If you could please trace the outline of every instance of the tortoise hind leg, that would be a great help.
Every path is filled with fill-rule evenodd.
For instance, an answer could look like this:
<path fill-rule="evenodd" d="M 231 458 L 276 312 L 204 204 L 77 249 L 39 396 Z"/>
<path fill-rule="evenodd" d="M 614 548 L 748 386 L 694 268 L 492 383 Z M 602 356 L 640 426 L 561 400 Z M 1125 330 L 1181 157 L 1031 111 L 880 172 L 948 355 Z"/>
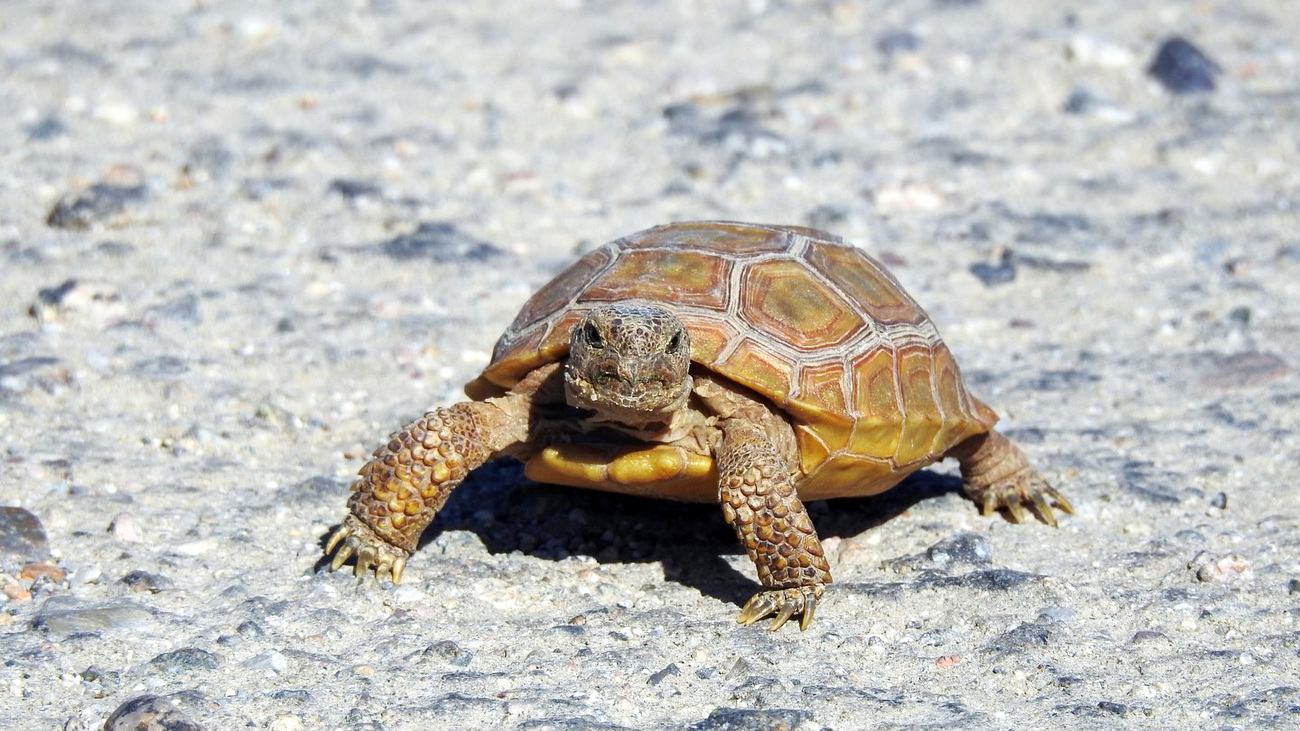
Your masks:
<path fill-rule="evenodd" d="M 1005 436 L 995 430 L 969 438 L 949 451 L 947 455 L 959 459 L 965 494 L 980 505 L 982 514 L 987 515 L 997 508 L 1006 508 L 1015 523 L 1023 522 L 1024 508 L 1028 507 L 1046 523 L 1056 528 L 1057 523 L 1049 499 L 1064 513 L 1073 513 L 1072 504 L 1036 471 L 1021 450 Z"/>

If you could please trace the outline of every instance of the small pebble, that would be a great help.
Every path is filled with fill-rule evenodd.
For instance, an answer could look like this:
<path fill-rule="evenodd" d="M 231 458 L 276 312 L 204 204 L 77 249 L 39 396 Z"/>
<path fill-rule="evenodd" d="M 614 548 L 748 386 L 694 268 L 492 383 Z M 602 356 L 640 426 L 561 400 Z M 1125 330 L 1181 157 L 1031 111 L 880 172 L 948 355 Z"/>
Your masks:
<path fill-rule="evenodd" d="M 156 655 L 150 662 L 153 667 L 165 673 L 182 672 L 194 670 L 215 670 L 220 667 L 220 663 L 214 654 L 192 646 Z"/>
<path fill-rule="evenodd" d="M 268 672 L 277 675 L 285 673 L 288 669 L 288 661 L 282 653 L 274 650 L 270 650 L 248 659 L 243 663 L 245 667 L 251 670 Z"/>
<path fill-rule="evenodd" d="M 93 325 L 101 325 L 126 316 L 127 310 L 117 290 L 109 283 L 82 279 L 69 279 L 56 286 L 40 289 L 35 302 L 27 310 L 42 326 L 58 322 L 73 322 L 84 320 Z"/>
<path fill-rule="evenodd" d="M 121 582 L 129 587 L 131 591 L 139 593 L 156 593 L 163 590 L 172 588 L 174 584 L 169 578 L 139 570 L 135 570 L 122 577 Z"/>
<path fill-rule="evenodd" d="M 107 183 L 98 183 L 83 191 L 66 195 L 58 201 L 47 217 L 47 224 L 53 228 L 69 230 L 85 230 L 95 224 L 108 221 L 124 213 L 130 207 L 145 201 L 148 197 L 148 190 L 144 184 L 127 186 Z"/>
<path fill-rule="evenodd" d="M 671 663 L 661 670 L 651 675 L 648 680 L 648 684 L 652 686 L 658 686 L 666 677 L 679 675 L 679 668 L 675 663 Z"/>
<path fill-rule="evenodd" d="M 305 727 L 301 719 L 293 715 L 283 715 L 276 718 L 269 726 L 269 731 L 302 731 Z"/>
<path fill-rule="evenodd" d="M 481 240 L 462 231 L 452 222 L 422 222 L 412 233 L 400 235 L 378 245 L 379 250 L 388 257 L 398 261 L 425 260 L 436 263 L 465 262 L 482 262 L 504 255 L 505 251 L 494 244 Z"/>
<path fill-rule="evenodd" d="M 44 560 L 48 557 L 48 541 L 43 525 L 37 516 L 23 508 L 6 506 L 0 508 L 0 561 L 12 561 L 16 563 Z"/>
<path fill-rule="evenodd" d="M 1008 248 L 995 252 L 994 260 L 989 262 L 980 262 L 970 266 L 969 271 L 973 274 L 987 287 L 994 287 L 1014 281 L 1017 272 L 1012 253 Z"/>
<path fill-rule="evenodd" d="M 115 539 L 129 543 L 138 543 L 144 540 L 143 530 L 136 519 L 131 514 L 123 513 L 114 517 L 110 523 L 108 531 Z"/>
<path fill-rule="evenodd" d="M 992 546 L 984 536 L 974 533 L 964 532 L 953 535 L 935 544 L 926 549 L 926 557 L 932 562 L 942 565 L 953 563 L 975 564 L 979 565 L 991 563 L 992 557 Z"/>
<path fill-rule="evenodd" d="M 1225 582 L 1248 578 L 1253 574 L 1251 564 L 1246 558 L 1235 554 L 1222 557 L 1203 551 L 1189 562 L 1189 568 L 1195 569 L 1197 580 L 1207 583 Z"/>
<path fill-rule="evenodd" d="M 1209 92 L 1215 89 L 1215 78 L 1221 71 L 1220 67 L 1195 46 L 1181 37 L 1172 37 L 1162 43 L 1147 71 L 1153 77 L 1168 91 L 1174 94 L 1185 94 Z"/>
<path fill-rule="evenodd" d="M 105 723 L 102 731 L 202 731 L 202 727 L 185 717 L 176 706 L 166 699 L 155 695 L 143 695 L 127 701 L 117 708 Z"/>

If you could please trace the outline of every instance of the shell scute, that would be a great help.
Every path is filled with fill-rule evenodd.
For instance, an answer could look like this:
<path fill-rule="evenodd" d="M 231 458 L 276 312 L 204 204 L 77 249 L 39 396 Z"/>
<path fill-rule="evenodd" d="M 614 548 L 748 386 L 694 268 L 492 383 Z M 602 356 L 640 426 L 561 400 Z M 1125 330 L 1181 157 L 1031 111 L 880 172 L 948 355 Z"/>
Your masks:
<path fill-rule="evenodd" d="M 860 312 L 826 283 L 810 274 L 804 262 L 796 259 L 787 259 L 755 263 L 746 270 L 742 288 L 743 306 L 738 314 L 757 331 L 778 334 L 782 342 L 804 351 L 815 351 L 844 342 L 868 326 L 868 322 Z"/>

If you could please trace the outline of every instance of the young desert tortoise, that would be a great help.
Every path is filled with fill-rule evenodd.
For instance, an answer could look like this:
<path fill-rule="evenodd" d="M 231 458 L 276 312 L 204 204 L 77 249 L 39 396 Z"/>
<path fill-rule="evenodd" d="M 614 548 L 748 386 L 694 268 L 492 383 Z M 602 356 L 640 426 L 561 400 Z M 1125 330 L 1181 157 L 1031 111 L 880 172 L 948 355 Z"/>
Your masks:
<path fill-rule="evenodd" d="M 966 391 L 956 364 L 928 317 L 879 263 L 841 239 L 813 229 L 724 222 L 697 222 L 659 226 L 607 244 L 583 257 L 534 295 L 496 345 L 492 363 L 465 389 L 471 400 L 427 413 L 394 435 L 361 470 L 348 503 L 349 513 L 327 543 L 334 570 L 355 555 L 355 573 L 389 574 L 396 583 L 421 534 L 468 472 L 496 456 L 523 459 L 527 476 L 538 481 L 672 499 L 717 502 L 756 566 L 763 588 L 743 607 L 738 620 L 745 625 L 774 614 L 773 631 L 797 614 L 806 629 L 832 574 L 802 500 L 880 494 L 910 473 L 947 456 L 959 459 L 965 491 L 986 513 L 1004 507 L 1018 523 L 1026 506 L 1055 526 L 1049 498 L 1066 513 L 1071 505 L 1039 476 L 1019 449 L 993 428 L 997 414 Z"/>

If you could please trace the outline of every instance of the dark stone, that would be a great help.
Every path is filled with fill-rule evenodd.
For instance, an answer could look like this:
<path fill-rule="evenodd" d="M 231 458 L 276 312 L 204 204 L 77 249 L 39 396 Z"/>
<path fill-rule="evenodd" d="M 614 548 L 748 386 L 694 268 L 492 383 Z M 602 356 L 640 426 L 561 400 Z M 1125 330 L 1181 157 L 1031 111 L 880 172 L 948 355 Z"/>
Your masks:
<path fill-rule="evenodd" d="M 49 557 L 48 539 L 42 524 L 37 516 L 23 508 L 8 506 L 0 507 L 0 563 L 22 563 L 42 561 Z M 13 364 L 0 367 L 0 378 L 4 377 L 4 369 Z"/>
<path fill-rule="evenodd" d="M 304 705 L 308 703 L 314 698 L 310 691 L 303 689 L 277 689 L 268 694 L 270 698 L 299 705 Z"/>
<path fill-rule="evenodd" d="M 40 120 L 28 129 L 28 141 L 33 142 L 44 141 L 68 135 L 68 128 L 58 117 L 51 115 Z"/>
<path fill-rule="evenodd" d="M 678 676 L 680 671 L 678 667 L 675 663 L 671 663 L 661 670 L 651 675 L 648 680 L 648 684 L 652 686 L 656 686 L 669 676 Z"/>
<path fill-rule="evenodd" d="M 812 714 L 805 711 L 790 709 L 768 709 L 760 710 L 738 709 L 719 709 L 714 710 L 706 719 L 687 727 L 689 731 L 788 731 L 797 727 L 805 721 L 812 719 Z"/>
<path fill-rule="evenodd" d="M 186 718 L 175 705 L 166 699 L 155 695 L 144 695 L 128 700 L 117 708 L 104 724 L 103 731 L 202 731 L 202 727 Z"/>
<path fill-rule="evenodd" d="M 79 280 L 75 279 L 69 279 L 54 287 L 40 289 L 37 296 L 39 304 L 51 307 L 56 307 L 62 304 L 66 297 L 71 293 L 76 290 L 79 285 Z"/>
<path fill-rule="evenodd" d="M 135 570 L 122 577 L 121 582 L 129 587 L 134 592 L 141 592 L 156 593 L 163 590 L 172 588 L 174 584 L 170 579 L 164 576 L 152 574 L 141 570 Z"/>
<path fill-rule="evenodd" d="M 1072 91 L 1062 107 L 1063 112 L 1074 115 L 1082 115 L 1090 113 L 1102 106 L 1101 100 L 1092 92 L 1086 89 L 1077 88 Z"/>
<path fill-rule="evenodd" d="M 992 287 L 1012 282 L 1016 276 L 1015 264 L 1010 250 L 1002 250 L 996 262 L 981 262 L 971 265 L 968 269 L 987 287 Z"/>
<path fill-rule="evenodd" d="M 86 230 L 94 224 L 122 213 L 130 206 L 145 201 L 149 195 L 145 185 L 128 186 L 104 183 L 98 183 L 79 193 L 66 195 L 57 202 L 47 218 L 47 223 L 50 227 L 71 230 Z"/>
<path fill-rule="evenodd" d="M 1209 92 L 1215 89 L 1215 76 L 1222 72 L 1220 67 L 1195 46 L 1181 37 L 1171 37 L 1162 43 L 1147 71 L 1153 77 L 1168 91 L 1175 94 L 1184 94 Z"/>
<path fill-rule="evenodd" d="M 371 181 L 352 180 L 339 178 L 332 181 L 327 188 L 327 193 L 336 194 L 350 202 L 363 198 L 381 198 L 383 191 L 379 185 Z"/>
<path fill-rule="evenodd" d="M 379 245 L 381 252 L 388 257 L 401 261 L 425 259 L 440 263 L 463 261 L 480 262 L 506 254 L 504 250 L 490 243 L 471 236 L 463 232 L 454 224 L 447 222 L 422 222 L 413 233 L 398 236 Z"/>
<path fill-rule="evenodd" d="M 1128 708 L 1126 705 L 1105 701 L 1098 702 L 1098 707 L 1101 711 L 1115 715 L 1124 716 L 1128 714 Z"/>
<path fill-rule="evenodd" d="M 992 548 L 988 540 L 981 535 L 964 531 L 944 539 L 927 548 L 925 553 L 927 558 L 937 564 L 961 563 L 972 564 L 989 564 L 992 559 Z"/>
<path fill-rule="evenodd" d="M 188 647 L 157 655 L 150 661 L 150 665 L 163 672 L 184 672 L 194 670 L 217 670 L 221 665 L 213 654 L 199 648 Z"/>
<path fill-rule="evenodd" d="M 466 667 L 472 662 L 473 653 L 460 647 L 456 642 L 449 640 L 443 640 L 428 646 L 421 654 L 426 658 L 436 658 L 457 667 Z"/>
<path fill-rule="evenodd" d="M 1046 646 L 1054 633 L 1052 625 L 1036 622 L 1032 623 L 1024 623 L 998 637 L 981 650 L 987 653 L 1001 653 L 1006 654 L 1019 652 L 1031 646 Z"/>

